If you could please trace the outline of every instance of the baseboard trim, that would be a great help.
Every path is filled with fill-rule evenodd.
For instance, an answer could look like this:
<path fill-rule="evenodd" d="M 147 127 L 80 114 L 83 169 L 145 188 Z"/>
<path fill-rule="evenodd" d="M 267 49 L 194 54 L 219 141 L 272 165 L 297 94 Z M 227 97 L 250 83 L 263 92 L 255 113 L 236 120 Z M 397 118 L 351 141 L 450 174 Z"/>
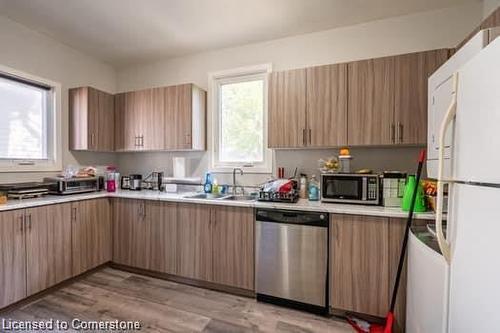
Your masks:
<path fill-rule="evenodd" d="M 252 290 L 243 289 L 219 284 L 211 282 L 188 278 L 170 274 L 138 268 L 111 262 L 109 265 L 112 268 L 137 274 L 148 276 L 155 278 L 171 281 L 179 283 L 212 290 L 224 292 L 240 296 L 251 298 L 255 298 L 256 296 L 255 292 Z"/>

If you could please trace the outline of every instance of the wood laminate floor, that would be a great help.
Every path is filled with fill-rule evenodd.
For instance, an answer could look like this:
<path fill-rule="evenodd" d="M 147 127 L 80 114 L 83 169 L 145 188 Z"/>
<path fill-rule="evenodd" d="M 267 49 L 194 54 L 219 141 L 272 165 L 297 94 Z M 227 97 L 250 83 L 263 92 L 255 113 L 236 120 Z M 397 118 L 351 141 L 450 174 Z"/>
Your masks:
<path fill-rule="evenodd" d="M 289 332 L 298 333 L 321 332 L 337 333 L 354 332 L 346 323 L 310 314 L 258 302 L 252 299 L 194 287 L 108 268 L 104 268 L 19 308 L 0 314 L 1 318 L 17 320 L 32 320 L 49 319 L 70 321 L 74 318 L 85 320 L 136 320 L 141 322 L 143 332 L 208 332 L 212 333 L 267 332 Z"/>

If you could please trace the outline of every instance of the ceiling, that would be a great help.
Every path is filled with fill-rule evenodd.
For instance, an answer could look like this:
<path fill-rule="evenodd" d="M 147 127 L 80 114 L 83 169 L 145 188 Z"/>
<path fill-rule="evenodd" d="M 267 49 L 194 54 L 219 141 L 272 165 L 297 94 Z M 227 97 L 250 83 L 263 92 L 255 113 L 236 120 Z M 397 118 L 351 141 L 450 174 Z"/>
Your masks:
<path fill-rule="evenodd" d="M 390 17 L 454 6 L 461 4 L 477 2 L 481 0 L 0 0 L 0 13 L 22 24 L 117 67 L 131 64 L 184 55 L 212 49 L 228 47 L 339 27 Z"/>

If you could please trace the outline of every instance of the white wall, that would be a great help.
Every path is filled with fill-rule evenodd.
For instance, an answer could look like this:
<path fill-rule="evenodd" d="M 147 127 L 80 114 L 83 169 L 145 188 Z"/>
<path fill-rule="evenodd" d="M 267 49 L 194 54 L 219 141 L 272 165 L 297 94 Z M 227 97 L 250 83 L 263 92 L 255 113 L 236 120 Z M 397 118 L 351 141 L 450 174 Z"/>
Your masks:
<path fill-rule="evenodd" d="M 118 91 L 125 91 L 149 87 L 192 82 L 207 89 L 209 72 L 271 62 L 274 70 L 280 70 L 384 56 L 440 48 L 454 47 L 482 20 L 483 10 L 482 4 L 478 2 L 474 4 L 382 20 L 348 27 L 307 34 L 265 42 L 218 50 L 124 68 L 118 70 Z M 413 170 L 418 148 L 401 148 L 397 149 L 356 149 L 355 168 L 372 168 L 376 170 L 392 169 Z M 183 156 L 186 153 L 148 153 L 147 155 L 123 154 L 119 156 L 119 164 L 123 173 L 138 171 L 144 173 L 154 169 L 171 172 L 171 156 Z M 285 150 L 276 153 L 276 165 L 293 168 L 297 163 L 301 169 L 310 173 L 317 171 L 317 159 L 335 154 L 334 150 Z M 192 171 L 197 175 L 201 175 L 208 167 L 208 153 L 190 153 L 195 167 Z M 247 184 L 261 181 L 269 176 L 246 177 L 242 181 Z M 230 180 L 229 175 L 219 176 L 224 183 Z M 208 133 L 210 138 L 210 127 Z"/>
<path fill-rule="evenodd" d="M 487 18 L 491 13 L 499 7 L 500 7 L 500 0 L 483 0 L 483 18 Z"/>
<path fill-rule="evenodd" d="M 88 85 L 110 92 L 116 92 L 116 73 L 113 68 L 52 39 L 47 36 L 34 31 L 5 17 L 0 16 L 0 64 L 20 71 L 61 83 L 62 87 L 62 123 L 63 151 L 63 165 L 72 164 L 88 165 L 112 163 L 117 161 L 114 154 L 100 154 L 80 152 L 70 152 L 68 148 L 68 88 L 79 86 Z M 9 182 L 38 180 L 44 176 L 54 173 L 0 173 L 0 182 Z"/>

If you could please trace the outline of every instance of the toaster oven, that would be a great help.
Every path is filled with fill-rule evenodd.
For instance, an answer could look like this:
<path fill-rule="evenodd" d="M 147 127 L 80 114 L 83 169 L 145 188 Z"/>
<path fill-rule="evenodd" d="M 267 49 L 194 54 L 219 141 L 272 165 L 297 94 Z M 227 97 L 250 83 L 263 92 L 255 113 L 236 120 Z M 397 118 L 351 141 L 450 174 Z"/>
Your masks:
<path fill-rule="evenodd" d="M 53 194 L 64 195 L 99 191 L 102 186 L 100 186 L 100 178 L 98 177 L 71 178 L 55 177 L 51 177 L 47 178 L 44 178 L 44 182 L 48 183 L 49 194 Z"/>

